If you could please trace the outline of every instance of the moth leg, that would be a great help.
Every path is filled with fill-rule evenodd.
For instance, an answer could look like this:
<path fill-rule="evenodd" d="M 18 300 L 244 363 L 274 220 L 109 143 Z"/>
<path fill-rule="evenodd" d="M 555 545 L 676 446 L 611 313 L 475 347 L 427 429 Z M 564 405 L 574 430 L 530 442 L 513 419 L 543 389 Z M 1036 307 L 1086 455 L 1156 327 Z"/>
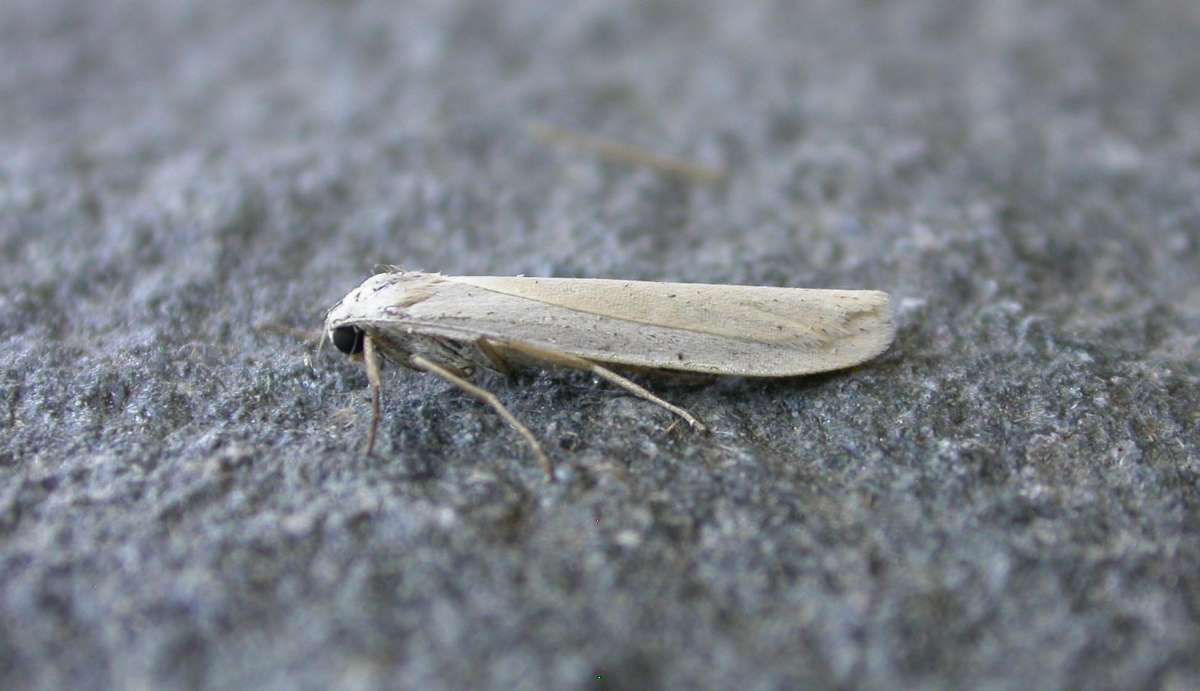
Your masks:
<path fill-rule="evenodd" d="M 381 390 L 380 359 L 373 340 L 370 336 L 363 336 L 363 354 L 369 382 L 373 393 L 372 403 L 373 417 L 368 439 L 367 452 L 368 457 L 372 455 L 381 416 Z"/>
<path fill-rule="evenodd" d="M 507 377 L 511 377 L 513 373 L 513 368 L 509 362 L 495 345 L 486 338 L 480 338 L 475 341 L 475 344 L 481 354 L 488 360 L 497 371 Z"/>
<path fill-rule="evenodd" d="M 545 350 L 520 342 L 504 342 L 504 346 L 538 359 L 568 367 L 589 371 L 639 397 L 662 407 L 688 422 L 692 428 L 702 432 L 707 431 L 707 427 L 688 411 L 664 400 L 632 381 L 592 361 L 564 353 Z"/>
<path fill-rule="evenodd" d="M 434 374 L 489 405 L 513 428 L 525 438 L 544 470 L 549 481 L 554 480 L 552 463 L 531 431 L 516 418 L 501 402 L 494 394 L 465 380 L 448 369 L 436 364 L 422 356 L 413 354 L 410 358 L 410 363 L 414 368 Z"/>
<path fill-rule="evenodd" d="M 707 432 L 707 427 L 688 411 L 657 396 L 630 380 L 598 364 L 584 360 L 590 364 L 589 370 L 595 374 L 611 382 L 637 396 L 660 406 L 675 414 L 689 423 L 693 429 L 703 432 Z"/>

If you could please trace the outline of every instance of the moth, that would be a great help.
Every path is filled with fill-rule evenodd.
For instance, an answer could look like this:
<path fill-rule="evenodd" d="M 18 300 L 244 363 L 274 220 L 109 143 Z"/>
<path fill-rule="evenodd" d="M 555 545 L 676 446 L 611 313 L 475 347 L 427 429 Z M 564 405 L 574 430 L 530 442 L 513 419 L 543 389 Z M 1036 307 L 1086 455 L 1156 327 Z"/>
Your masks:
<path fill-rule="evenodd" d="M 491 406 L 528 444 L 551 480 L 554 467 L 535 436 L 491 392 L 469 381 L 479 370 L 508 374 L 520 366 L 556 366 L 585 370 L 677 415 L 701 432 L 706 426 L 687 410 L 665 401 L 613 369 L 754 377 L 790 377 L 847 368 L 874 358 L 889 347 L 895 335 L 888 293 L 868 290 L 830 290 L 617 280 L 447 275 L 390 269 L 367 279 L 327 312 L 324 327 L 327 338 L 339 351 L 364 361 L 372 393 L 373 418 L 368 441 L 368 454 L 373 452 L 381 411 L 381 359 L 439 377 Z"/>

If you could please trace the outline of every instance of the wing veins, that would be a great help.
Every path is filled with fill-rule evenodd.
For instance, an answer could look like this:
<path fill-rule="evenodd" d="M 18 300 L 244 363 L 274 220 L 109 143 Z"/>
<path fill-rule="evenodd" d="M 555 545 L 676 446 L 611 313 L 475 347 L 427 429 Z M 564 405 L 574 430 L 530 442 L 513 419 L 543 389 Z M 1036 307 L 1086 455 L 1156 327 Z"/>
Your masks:
<path fill-rule="evenodd" d="M 686 325 L 668 324 L 616 315 L 606 312 L 589 311 L 523 294 L 517 294 L 469 283 L 470 287 L 506 297 L 532 301 L 541 304 L 581 314 L 615 320 L 631 324 L 637 324 L 688 332 L 708 337 L 744 343 L 756 344 L 764 342 L 764 338 L 747 337 L 690 327 Z M 757 314 L 771 316 L 763 323 L 787 325 L 792 328 L 792 336 L 797 336 L 795 325 L 801 324 L 789 318 L 783 318 L 759 306 L 753 306 L 742 303 L 742 307 Z M 823 343 L 829 340 L 815 335 L 790 339 L 789 341 L 798 341 L 803 345 L 811 347 Z M 803 325 L 803 330 L 811 334 L 814 329 L 809 325 Z M 768 342 L 784 345 L 784 343 L 774 339 Z M 839 325 L 840 329 L 834 336 L 843 335 L 840 330 L 845 328 Z"/>

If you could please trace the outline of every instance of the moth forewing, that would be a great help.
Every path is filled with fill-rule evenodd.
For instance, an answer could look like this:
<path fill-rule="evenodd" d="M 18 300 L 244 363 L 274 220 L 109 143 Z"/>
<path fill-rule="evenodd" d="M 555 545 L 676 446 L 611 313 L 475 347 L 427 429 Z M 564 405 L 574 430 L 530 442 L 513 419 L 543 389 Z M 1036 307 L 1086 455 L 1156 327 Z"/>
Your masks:
<path fill-rule="evenodd" d="M 894 337 L 889 296 L 879 291 L 827 290 L 610 280 L 472 276 L 453 277 L 417 272 L 394 271 L 372 276 L 328 312 L 325 327 L 331 341 L 341 352 L 360 353 L 366 340 L 383 357 L 400 365 L 433 373 L 490 404 L 527 439 L 549 472 L 548 461 L 532 436 L 492 395 L 461 379 L 480 367 L 504 372 L 512 360 L 587 369 L 640 397 L 665 407 L 702 430 L 703 426 L 692 414 L 657 397 L 604 365 L 754 377 L 785 377 L 846 368 L 872 358 L 887 349 Z"/>
<path fill-rule="evenodd" d="M 555 346 L 577 355 L 610 363 L 744 376 L 783 377 L 847 368 L 876 356 L 889 346 L 894 335 L 888 294 L 878 291 L 832 290 L 608 280 L 507 277 L 448 277 L 448 281 L 467 284 L 492 292 L 537 303 L 525 305 L 523 322 L 554 322 L 578 312 L 571 339 L 557 333 Z M 536 340 L 541 331 L 535 324 L 525 324 L 524 340 Z M 602 346 L 613 340 L 630 341 L 619 348 Z M 631 338 L 616 339 L 616 330 Z M 515 307 L 511 301 L 499 301 Z"/>

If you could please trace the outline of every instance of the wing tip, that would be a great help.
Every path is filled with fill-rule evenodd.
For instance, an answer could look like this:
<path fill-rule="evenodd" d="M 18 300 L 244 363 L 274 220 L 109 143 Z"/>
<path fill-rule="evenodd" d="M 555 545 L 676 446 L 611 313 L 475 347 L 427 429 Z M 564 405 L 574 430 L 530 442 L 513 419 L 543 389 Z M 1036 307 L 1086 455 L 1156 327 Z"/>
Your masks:
<path fill-rule="evenodd" d="M 880 291 L 856 291 L 865 309 L 855 312 L 850 319 L 849 327 L 850 333 L 838 339 L 836 347 L 821 355 L 805 354 L 794 360 L 792 366 L 781 366 L 778 371 L 756 375 L 790 377 L 837 371 L 852 368 L 874 359 L 886 352 L 894 342 L 897 330 L 893 314 L 891 297 L 888 293 Z"/>
<path fill-rule="evenodd" d="M 890 296 L 883 292 L 883 302 L 880 307 L 880 325 L 881 337 L 878 342 L 878 347 L 866 360 L 872 359 L 880 355 L 890 349 L 895 340 L 897 332 L 897 326 L 892 308 Z"/>

